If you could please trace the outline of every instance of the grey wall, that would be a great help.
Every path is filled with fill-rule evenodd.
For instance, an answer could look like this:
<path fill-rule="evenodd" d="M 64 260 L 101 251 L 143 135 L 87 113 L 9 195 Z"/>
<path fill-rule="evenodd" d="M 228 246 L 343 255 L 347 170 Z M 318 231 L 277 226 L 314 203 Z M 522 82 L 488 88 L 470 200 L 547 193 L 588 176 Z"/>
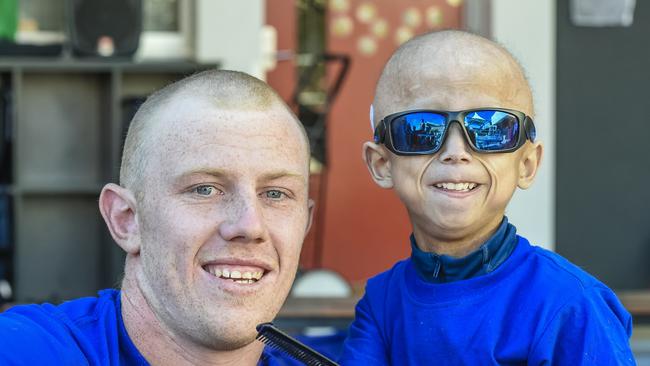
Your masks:
<path fill-rule="evenodd" d="M 510 50 L 523 66 L 532 88 L 535 107 L 535 121 L 537 129 L 538 140 L 542 142 L 544 147 L 544 156 L 533 186 L 526 190 L 517 190 L 506 211 L 509 219 L 517 228 L 518 232 L 536 245 L 551 249 L 555 248 L 556 237 L 554 225 L 555 221 L 555 102 L 556 78 L 555 74 L 556 26 L 556 5 L 554 0 L 491 0 L 490 5 L 490 35 Z M 466 2 L 467 6 L 471 6 L 471 2 Z"/>
<path fill-rule="evenodd" d="M 638 1 L 633 25 L 628 28 L 596 28 L 576 27 L 570 24 L 568 0 L 558 0 L 557 6 L 557 180 L 556 251 L 594 274 L 611 287 L 618 289 L 649 288 L 650 282 L 650 2 Z"/>

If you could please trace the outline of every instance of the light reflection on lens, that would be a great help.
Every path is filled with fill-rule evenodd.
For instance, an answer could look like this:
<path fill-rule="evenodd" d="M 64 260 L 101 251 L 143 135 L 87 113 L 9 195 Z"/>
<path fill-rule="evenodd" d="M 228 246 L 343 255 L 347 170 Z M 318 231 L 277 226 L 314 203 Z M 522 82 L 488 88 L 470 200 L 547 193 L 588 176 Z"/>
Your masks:
<path fill-rule="evenodd" d="M 500 150 L 512 148 L 516 145 L 518 139 L 519 129 L 519 124 L 516 116 L 509 113 L 492 110 L 479 111 L 471 112 L 465 116 L 464 123 L 469 135 L 470 139 L 477 149 L 489 151 L 492 150 Z"/>
<path fill-rule="evenodd" d="M 398 117 L 391 125 L 392 142 L 395 149 L 402 152 L 416 152 L 433 151 L 438 149 L 441 143 L 445 128 L 445 116 L 437 113 L 424 112 L 422 113 L 413 113 Z"/>

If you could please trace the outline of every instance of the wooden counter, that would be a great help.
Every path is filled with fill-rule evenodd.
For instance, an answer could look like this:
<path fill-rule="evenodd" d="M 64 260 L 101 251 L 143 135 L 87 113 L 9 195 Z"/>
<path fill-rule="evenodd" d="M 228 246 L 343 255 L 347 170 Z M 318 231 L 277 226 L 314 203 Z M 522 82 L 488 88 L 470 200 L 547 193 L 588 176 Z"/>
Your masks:
<path fill-rule="evenodd" d="M 638 317 L 650 317 L 650 290 L 628 290 L 624 291 L 616 291 L 617 295 L 624 306 L 633 316 Z"/>

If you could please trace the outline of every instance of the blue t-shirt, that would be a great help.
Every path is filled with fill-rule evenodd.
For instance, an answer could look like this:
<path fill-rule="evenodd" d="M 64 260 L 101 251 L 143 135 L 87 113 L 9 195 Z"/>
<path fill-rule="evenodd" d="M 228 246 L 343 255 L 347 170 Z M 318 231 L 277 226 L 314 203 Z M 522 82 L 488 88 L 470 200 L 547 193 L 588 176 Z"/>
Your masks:
<path fill-rule="evenodd" d="M 116 290 L 104 290 L 99 292 L 99 297 L 89 297 L 66 302 L 57 306 L 50 304 L 16 306 L 0 314 L 0 365 L 148 365 L 148 363 L 133 344 L 126 331 L 121 314 L 120 292 Z M 286 359 L 276 351 L 265 349 L 259 362 L 260 366 L 298 365 L 296 361 Z"/>
<path fill-rule="evenodd" d="M 635 365 L 629 343 L 632 327 L 631 317 L 608 287 L 558 255 L 538 247 L 531 246 L 526 239 L 518 237 L 517 245 L 508 259 L 492 272 L 465 280 L 443 283 L 431 283 L 420 278 L 411 259 L 399 262 L 391 269 L 369 280 L 366 287 L 366 293 L 356 307 L 356 317 L 351 327 L 341 360 L 342 365 L 537 365 Z"/>

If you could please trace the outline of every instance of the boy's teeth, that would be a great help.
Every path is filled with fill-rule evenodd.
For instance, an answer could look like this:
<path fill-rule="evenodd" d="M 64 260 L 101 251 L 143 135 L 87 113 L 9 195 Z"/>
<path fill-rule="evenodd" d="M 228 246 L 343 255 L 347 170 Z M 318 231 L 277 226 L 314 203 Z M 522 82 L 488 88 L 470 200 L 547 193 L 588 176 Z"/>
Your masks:
<path fill-rule="evenodd" d="M 434 185 L 438 188 L 442 188 L 448 190 L 461 191 L 465 191 L 473 189 L 478 185 L 475 183 L 438 183 Z"/>

